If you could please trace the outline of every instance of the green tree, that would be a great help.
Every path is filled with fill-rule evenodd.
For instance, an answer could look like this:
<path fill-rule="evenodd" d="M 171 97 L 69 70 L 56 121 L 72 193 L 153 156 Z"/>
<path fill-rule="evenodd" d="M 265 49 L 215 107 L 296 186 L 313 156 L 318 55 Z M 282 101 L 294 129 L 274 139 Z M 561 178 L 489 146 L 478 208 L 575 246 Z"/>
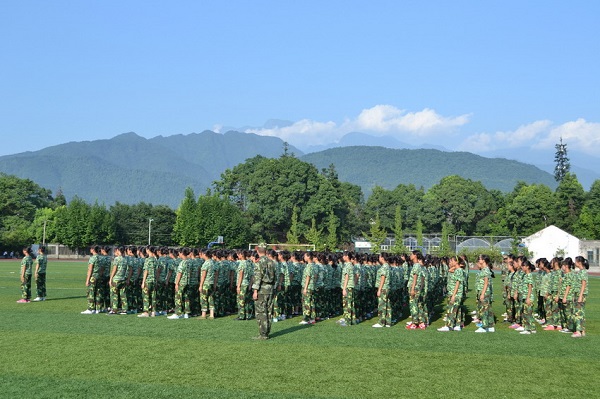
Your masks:
<path fill-rule="evenodd" d="M 566 175 L 570 172 L 570 165 L 567 148 L 567 144 L 562 142 L 562 136 L 559 143 L 555 145 L 556 150 L 555 157 L 555 166 L 554 177 L 557 182 L 561 182 Z"/>
<path fill-rule="evenodd" d="M 556 208 L 555 201 L 555 197 L 549 187 L 544 185 L 531 185 L 522 187 L 517 195 L 510 202 L 506 204 L 506 221 L 508 230 L 513 234 L 518 235 L 530 235 L 540 230 L 553 223 L 555 219 L 555 212 Z"/>
<path fill-rule="evenodd" d="M 371 251 L 374 253 L 381 253 L 381 246 L 385 241 L 387 237 L 387 231 L 382 227 L 380 218 L 378 213 L 377 213 L 371 223 L 370 229 L 368 234 L 364 232 L 363 233 L 367 241 L 371 243 Z"/>
<path fill-rule="evenodd" d="M 575 225 L 574 234 L 578 237 L 585 239 L 596 240 L 600 239 L 600 180 L 596 180 L 592 185 L 586 197 L 585 203 L 579 215 L 578 221 Z"/>
<path fill-rule="evenodd" d="M 450 250 L 450 244 L 449 237 L 451 230 L 450 226 L 448 223 L 444 222 L 442 226 L 441 240 L 440 249 L 440 254 L 446 256 L 450 255 L 451 251 Z"/>
<path fill-rule="evenodd" d="M 294 206 L 292 214 L 292 218 L 290 228 L 286 235 L 287 239 L 287 243 L 292 244 L 300 244 L 300 236 L 301 236 L 298 219 L 299 210 L 297 206 Z"/>
<path fill-rule="evenodd" d="M 417 245 L 421 247 L 422 247 L 424 243 L 423 230 L 423 224 L 420 218 L 417 220 L 416 233 Z"/>
<path fill-rule="evenodd" d="M 62 207 L 57 210 L 57 238 L 59 242 L 68 246 L 73 249 L 79 250 L 96 243 L 90 241 L 90 238 L 87 234 L 88 224 L 91 208 L 84 200 L 76 196 L 69 203 L 66 207 Z"/>
<path fill-rule="evenodd" d="M 579 219 L 579 216 L 584 205 L 586 195 L 582 185 L 579 182 L 575 174 L 566 173 L 562 178 L 555 192 L 556 204 L 556 209 L 555 214 L 557 227 L 572 233 Z"/>
<path fill-rule="evenodd" d="M 326 249 L 330 251 L 335 251 L 338 246 L 337 227 L 338 229 L 338 219 L 332 209 L 330 212 L 327 226 L 328 226 L 327 230 L 328 232 L 327 236 L 325 240 L 325 245 Z"/>
<path fill-rule="evenodd" d="M 226 199 L 214 194 L 206 193 L 208 194 L 198 198 L 194 222 L 197 228 L 196 233 L 197 235 L 195 240 L 199 245 L 204 246 L 213 241 L 219 236 L 223 236 L 227 247 L 234 248 L 241 248 L 247 246 L 251 240 L 251 234 L 248 221 L 244 216 L 242 211 Z"/>
<path fill-rule="evenodd" d="M 391 252 L 396 254 L 400 254 L 406 252 L 406 248 L 403 241 L 404 237 L 401 206 L 397 205 L 396 207 L 394 221 L 394 225 L 392 230 L 394 234 L 395 239 L 392 248 Z"/>
<path fill-rule="evenodd" d="M 315 217 L 311 221 L 311 226 L 305 234 L 305 237 L 308 243 L 315 245 L 316 250 L 320 251 L 324 249 L 323 236 L 323 228 L 319 229 L 318 230 Z"/>
<path fill-rule="evenodd" d="M 180 246 L 196 246 L 198 243 L 198 233 L 196 215 L 197 217 L 197 204 L 194 193 L 191 187 L 187 187 L 185 191 L 184 198 L 176 212 L 176 219 L 173 231 L 173 238 Z"/>

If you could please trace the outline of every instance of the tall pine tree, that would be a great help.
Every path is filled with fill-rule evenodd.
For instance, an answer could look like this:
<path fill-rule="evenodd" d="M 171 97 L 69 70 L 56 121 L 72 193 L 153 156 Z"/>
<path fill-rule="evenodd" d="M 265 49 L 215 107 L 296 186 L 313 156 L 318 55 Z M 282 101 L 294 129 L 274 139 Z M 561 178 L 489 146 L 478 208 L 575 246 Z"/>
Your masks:
<path fill-rule="evenodd" d="M 564 178 L 570 171 L 570 162 L 567 155 L 567 144 L 562 142 L 562 136 L 560 139 L 560 143 L 555 145 L 556 150 L 555 157 L 555 162 L 556 164 L 554 174 L 555 180 L 560 183 Z"/>

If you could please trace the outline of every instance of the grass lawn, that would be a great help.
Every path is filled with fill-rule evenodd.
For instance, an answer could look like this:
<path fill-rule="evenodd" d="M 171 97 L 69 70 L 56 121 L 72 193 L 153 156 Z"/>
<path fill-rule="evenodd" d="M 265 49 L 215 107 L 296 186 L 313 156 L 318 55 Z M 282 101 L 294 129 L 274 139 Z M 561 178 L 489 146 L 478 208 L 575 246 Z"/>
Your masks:
<path fill-rule="evenodd" d="M 439 318 L 427 331 L 406 331 L 403 320 L 390 329 L 373 329 L 374 319 L 353 327 L 341 328 L 332 319 L 312 326 L 299 326 L 299 317 L 274 324 L 271 341 L 256 341 L 249 339 L 257 334 L 256 321 L 234 321 L 233 316 L 214 320 L 168 320 L 164 317 L 142 319 L 132 316 L 80 315 L 86 307 L 84 280 L 86 271 L 86 262 L 58 262 L 50 260 L 48 270 L 48 301 L 19 305 L 19 262 L 0 260 L 0 398 L 275 398 L 380 398 L 401 397 L 424 398 L 534 398 L 597 397 L 600 386 L 600 278 L 590 278 L 590 296 L 587 306 L 587 337 L 575 340 L 566 334 L 538 330 L 536 335 L 522 336 L 499 323 L 494 334 L 474 334 L 475 326 L 470 324 L 461 332 L 440 333 L 435 330 L 443 323 Z M 497 316 L 503 313 L 501 298 L 493 304 Z M 474 301 L 472 293 L 466 304 L 473 310 Z M 497 277 L 495 292 L 500 292 Z"/>

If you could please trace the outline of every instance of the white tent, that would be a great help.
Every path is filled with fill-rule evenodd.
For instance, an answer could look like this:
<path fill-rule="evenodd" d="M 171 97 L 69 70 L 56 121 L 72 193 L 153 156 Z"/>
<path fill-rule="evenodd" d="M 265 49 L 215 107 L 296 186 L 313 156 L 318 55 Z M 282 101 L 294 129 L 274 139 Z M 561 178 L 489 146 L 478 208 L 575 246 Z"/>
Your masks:
<path fill-rule="evenodd" d="M 574 258 L 580 254 L 580 240 L 576 237 L 564 231 L 553 225 L 535 233 L 532 235 L 523 239 L 522 241 L 529 251 L 533 254 L 531 258 L 536 259 L 544 257 L 549 260 L 558 255 L 564 257 L 570 257 Z"/>

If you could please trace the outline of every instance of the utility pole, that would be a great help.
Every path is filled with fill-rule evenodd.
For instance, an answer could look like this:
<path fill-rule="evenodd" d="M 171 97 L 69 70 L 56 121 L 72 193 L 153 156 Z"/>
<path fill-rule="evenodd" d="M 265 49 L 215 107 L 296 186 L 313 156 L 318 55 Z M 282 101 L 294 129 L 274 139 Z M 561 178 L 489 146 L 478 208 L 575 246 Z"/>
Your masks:
<path fill-rule="evenodd" d="M 151 225 L 154 220 L 155 219 L 149 218 L 148 231 L 148 244 L 150 247 L 151 243 Z"/>

